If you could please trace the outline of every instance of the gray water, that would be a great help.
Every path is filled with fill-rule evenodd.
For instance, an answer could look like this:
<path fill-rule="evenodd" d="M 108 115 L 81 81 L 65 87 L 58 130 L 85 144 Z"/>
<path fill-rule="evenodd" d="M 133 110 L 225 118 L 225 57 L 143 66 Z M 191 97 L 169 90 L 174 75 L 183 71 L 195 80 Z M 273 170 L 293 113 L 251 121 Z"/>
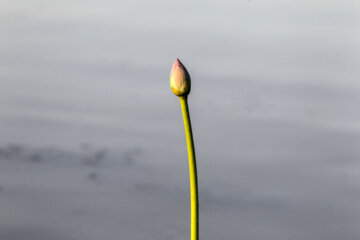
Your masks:
<path fill-rule="evenodd" d="M 200 195 L 200 239 L 293 240 L 356 240 L 360 238 L 360 107 L 360 2 L 355 0 L 305 1 L 116 1 L 112 0 L 100 1 L 12 1 L 1 0 L 0 8 L 0 240 L 92 240 L 189 239 L 189 193 L 186 149 L 179 102 L 169 88 L 169 74 L 172 64 L 177 57 L 185 64 L 192 78 L 192 90 L 189 101 L 197 154 Z"/>

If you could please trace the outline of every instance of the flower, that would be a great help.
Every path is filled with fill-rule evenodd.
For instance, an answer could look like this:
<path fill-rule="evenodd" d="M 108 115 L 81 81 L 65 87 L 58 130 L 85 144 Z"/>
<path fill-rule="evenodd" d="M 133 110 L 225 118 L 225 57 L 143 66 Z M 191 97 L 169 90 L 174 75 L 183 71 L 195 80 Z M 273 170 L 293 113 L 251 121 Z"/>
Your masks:
<path fill-rule="evenodd" d="M 189 94 L 191 87 L 191 81 L 190 76 L 188 72 L 182 63 L 181 63 L 179 59 L 176 59 L 171 70 L 170 77 L 170 85 L 172 90 L 174 94 L 180 97 L 181 96 L 186 96 Z"/>

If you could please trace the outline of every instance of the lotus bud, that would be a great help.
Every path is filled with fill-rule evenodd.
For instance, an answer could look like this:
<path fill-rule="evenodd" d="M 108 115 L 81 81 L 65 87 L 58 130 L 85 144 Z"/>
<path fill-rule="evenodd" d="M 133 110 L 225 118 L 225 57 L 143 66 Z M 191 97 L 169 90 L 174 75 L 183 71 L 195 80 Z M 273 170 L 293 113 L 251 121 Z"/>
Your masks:
<path fill-rule="evenodd" d="M 170 77 L 170 85 L 172 90 L 174 94 L 180 97 L 181 96 L 186 96 L 189 94 L 191 87 L 191 81 L 190 76 L 188 72 L 182 63 L 181 63 L 179 59 L 176 59 L 171 70 Z"/>

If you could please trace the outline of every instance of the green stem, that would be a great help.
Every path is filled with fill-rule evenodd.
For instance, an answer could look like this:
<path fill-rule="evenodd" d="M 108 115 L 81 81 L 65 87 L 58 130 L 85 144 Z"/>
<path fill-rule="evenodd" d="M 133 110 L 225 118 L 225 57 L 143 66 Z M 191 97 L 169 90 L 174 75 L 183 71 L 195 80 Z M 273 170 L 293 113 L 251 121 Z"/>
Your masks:
<path fill-rule="evenodd" d="M 191 212 L 191 240 L 199 240 L 199 227 L 198 194 L 197 171 L 195 153 L 194 145 L 191 126 L 190 118 L 187 101 L 187 96 L 181 96 L 180 99 L 184 123 L 186 138 L 188 153 L 189 165 L 190 187 Z"/>

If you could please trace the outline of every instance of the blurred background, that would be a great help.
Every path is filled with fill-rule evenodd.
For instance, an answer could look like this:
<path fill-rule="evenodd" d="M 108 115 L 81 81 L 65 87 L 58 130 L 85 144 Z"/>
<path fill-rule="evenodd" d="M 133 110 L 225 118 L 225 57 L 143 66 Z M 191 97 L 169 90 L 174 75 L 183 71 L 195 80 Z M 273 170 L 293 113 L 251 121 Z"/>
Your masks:
<path fill-rule="evenodd" d="M 180 58 L 192 76 L 192 90 L 189 101 L 197 154 L 200 195 L 200 239 L 257 240 L 360 240 L 360 81 L 360 2 L 355 0 L 308 1 L 304 0 L 287 1 L 277 0 L 176 1 L 168 0 L 144 1 L 42 0 L 20 1 L 0 0 L 0 240 L 84 240 L 113 239 L 136 240 L 140 239 L 189 240 L 189 191 L 188 168 L 185 140 L 179 101 L 169 89 L 169 72 L 175 59 Z"/>

